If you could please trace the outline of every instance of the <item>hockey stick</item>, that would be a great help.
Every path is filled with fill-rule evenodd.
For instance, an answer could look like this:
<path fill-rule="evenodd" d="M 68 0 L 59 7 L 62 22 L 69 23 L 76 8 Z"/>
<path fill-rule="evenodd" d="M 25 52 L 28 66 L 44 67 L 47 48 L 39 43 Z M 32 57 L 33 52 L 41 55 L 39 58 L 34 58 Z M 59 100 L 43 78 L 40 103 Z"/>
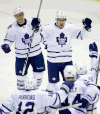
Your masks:
<path fill-rule="evenodd" d="M 80 103 L 72 105 L 59 108 L 51 110 L 50 112 L 46 111 L 49 113 L 58 111 L 65 110 L 66 109 L 75 107 L 83 105 L 81 104 L 83 103 Z M 46 112 L 43 112 L 43 114 L 46 114 Z"/>
<path fill-rule="evenodd" d="M 24 75 L 27 63 L 30 51 L 31 45 L 33 40 L 34 34 L 36 27 L 36 25 L 33 29 L 33 34 L 32 32 L 31 40 L 29 46 L 28 52 L 24 65 L 22 73 L 22 77 Z M 37 15 L 37 19 L 39 16 L 39 15 L 42 3 L 43 0 L 41 0 L 40 3 Z"/>
<path fill-rule="evenodd" d="M 95 84 L 97 84 L 99 72 L 100 66 L 100 55 L 99 55 L 98 68 L 97 73 L 96 80 Z M 92 110 L 91 114 L 93 114 L 94 107 L 94 103 L 92 106 Z"/>

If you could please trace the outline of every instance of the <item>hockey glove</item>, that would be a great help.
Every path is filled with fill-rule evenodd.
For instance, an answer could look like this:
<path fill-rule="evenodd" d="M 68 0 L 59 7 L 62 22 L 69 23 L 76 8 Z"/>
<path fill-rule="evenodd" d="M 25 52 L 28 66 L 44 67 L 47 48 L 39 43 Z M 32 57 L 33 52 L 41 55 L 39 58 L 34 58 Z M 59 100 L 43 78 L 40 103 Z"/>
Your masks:
<path fill-rule="evenodd" d="M 86 18 L 82 20 L 82 22 L 84 26 L 84 27 L 87 31 L 91 31 L 91 26 L 92 20 L 88 18 Z"/>
<path fill-rule="evenodd" d="M 82 105 L 78 107 L 83 108 L 87 108 L 89 106 L 89 102 L 85 99 L 83 97 L 81 101 L 80 99 L 80 103 L 82 103 Z"/>
<path fill-rule="evenodd" d="M 89 45 L 89 55 L 90 57 L 94 57 L 97 58 L 98 56 L 98 48 L 95 42 Z"/>
<path fill-rule="evenodd" d="M 60 89 L 64 90 L 64 91 L 68 94 L 73 87 L 74 85 L 74 81 L 65 81 L 62 85 Z"/>
<path fill-rule="evenodd" d="M 36 18 L 33 18 L 32 22 L 31 23 L 32 27 L 35 28 L 35 32 L 38 32 L 39 30 L 40 19 Z"/>
<path fill-rule="evenodd" d="M 4 44 L 1 46 L 2 50 L 6 53 L 9 53 L 11 50 L 8 44 Z"/>

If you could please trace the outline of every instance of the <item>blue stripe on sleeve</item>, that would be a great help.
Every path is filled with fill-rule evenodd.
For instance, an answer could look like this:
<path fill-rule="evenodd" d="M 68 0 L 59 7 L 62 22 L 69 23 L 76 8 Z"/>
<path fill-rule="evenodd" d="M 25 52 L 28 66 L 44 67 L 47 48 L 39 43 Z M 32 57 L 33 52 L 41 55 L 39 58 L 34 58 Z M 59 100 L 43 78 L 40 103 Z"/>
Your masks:
<path fill-rule="evenodd" d="M 2 104 L 2 106 L 8 110 L 8 111 L 12 112 L 12 111 Z"/>
<path fill-rule="evenodd" d="M 56 97 L 55 101 L 53 105 L 55 104 L 57 100 L 57 96 L 58 96 L 56 92 Z"/>
<path fill-rule="evenodd" d="M 15 42 L 7 39 L 4 39 L 4 41 Z"/>
<path fill-rule="evenodd" d="M 56 104 L 58 97 L 59 99 L 59 103 L 61 103 L 60 95 L 58 93 L 54 93 L 56 94 L 56 99 L 53 105 Z"/>

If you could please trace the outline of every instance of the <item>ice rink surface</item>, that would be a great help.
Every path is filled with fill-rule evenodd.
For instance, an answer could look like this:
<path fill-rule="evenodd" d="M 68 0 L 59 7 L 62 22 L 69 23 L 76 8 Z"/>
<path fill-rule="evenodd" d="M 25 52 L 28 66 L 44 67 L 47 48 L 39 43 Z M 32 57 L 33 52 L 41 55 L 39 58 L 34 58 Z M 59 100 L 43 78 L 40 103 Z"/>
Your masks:
<path fill-rule="evenodd" d="M 81 28 L 82 28 L 82 19 L 86 17 L 88 17 L 92 19 L 92 30 L 88 38 L 82 41 L 78 40 L 72 40 L 73 50 L 73 62 L 75 63 L 80 61 L 86 63 L 88 69 L 90 68 L 90 64 L 89 51 L 88 47 L 90 43 L 96 42 L 98 46 L 99 53 L 100 55 L 100 1 L 90 0 L 43 0 L 43 1 L 40 13 L 41 24 L 43 25 L 48 24 L 55 23 L 55 15 L 57 10 L 61 10 L 66 12 L 67 16 L 67 21 L 75 24 Z M 40 0 L 26 0 L 28 1 L 22 0 L 2 0 L 4 1 L 0 1 L 0 46 L 3 42 L 3 40 L 6 34 L 6 30 L 9 25 L 15 21 L 14 17 L 13 16 L 13 10 L 14 8 L 19 6 L 22 7 L 25 13 L 25 18 L 34 17 L 38 16 L 37 15 Z M 16 90 L 16 85 L 15 66 L 15 61 L 14 44 L 11 49 L 12 50 L 9 54 L 5 54 L 0 47 L 0 104 L 6 100 L 11 94 L 13 92 Z M 43 82 L 42 81 L 41 89 L 46 89 L 46 87 L 48 82 L 47 69 L 44 73 Z M 45 64 L 46 62 L 46 50 L 44 50 L 44 46 L 42 45 L 41 44 L 45 60 Z M 100 114 L 100 99 L 97 105 L 98 109 L 98 114 Z M 30 75 L 32 75 L 32 70 L 30 66 L 28 73 Z M 98 83 L 100 86 L 100 74 L 98 77 Z"/>

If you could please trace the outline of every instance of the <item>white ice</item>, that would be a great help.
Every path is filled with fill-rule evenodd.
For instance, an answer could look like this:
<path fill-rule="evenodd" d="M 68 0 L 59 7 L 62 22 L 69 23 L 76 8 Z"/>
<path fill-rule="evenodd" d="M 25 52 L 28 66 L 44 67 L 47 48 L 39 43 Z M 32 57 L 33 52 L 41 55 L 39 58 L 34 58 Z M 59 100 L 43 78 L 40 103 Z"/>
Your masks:
<path fill-rule="evenodd" d="M 87 64 L 87 67 L 89 70 L 90 66 L 90 59 L 88 55 L 89 54 L 89 50 L 88 47 L 90 43 L 96 42 L 98 46 L 99 52 L 100 55 L 100 34 L 99 36 L 100 28 L 100 1 L 90 0 L 43 0 L 43 1 L 39 17 L 40 17 L 42 26 L 43 25 L 48 24 L 55 23 L 55 15 L 57 10 L 61 10 L 66 12 L 67 16 L 67 21 L 70 22 L 71 22 L 82 28 L 82 19 L 86 17 L 88 17 L 92 19 L 92 30 L 88 38 L 82 41 L 76 40 L 72 40 L 73 50 L 73 62 L 75 63 L 79 61 Z M 15 21 L 15 20 L 12 13 L 14 8 L 20 6 L 24 9 L 26 18 L 32 17 L 36 17 L 37 15 L 40 0 L 26 0 L 28 1 L 22 0 L 2 0 L 4 1 L 0 1 L 0 46 L 3 42 L 3 40 L 6 34 L 6 30 L 9 25 Z M 14 44 L 11 49 L 12 50 L 9 54 L 5 54 L 0 47 L 0 104 L 6 100 L 11 94 L 12 92 L 16 90 L 16 82 L 15 67 L 15 63 Z M 43 83 L 42 81 L 41 89 L 45 89 L 47 85 L 48 81 L 47 70 L 44 72 Z M 46 64 L 46 50 L 44 50 L 44 46 L 42 44 L 43 55 L 44 54 L 45 62 Z M 100 99 L 97 105 L 98 109 L 98 114 L 100 114 L 100 108 L 99 110 L 100 104 Z M 32 70 L 30 66 L 28 73 L 28 74 L 32 75 Z M 100 86 L 100 74 L 98 77 L 98 83 Z M 63 79 L 60 76 L 61 80 Z"/>

